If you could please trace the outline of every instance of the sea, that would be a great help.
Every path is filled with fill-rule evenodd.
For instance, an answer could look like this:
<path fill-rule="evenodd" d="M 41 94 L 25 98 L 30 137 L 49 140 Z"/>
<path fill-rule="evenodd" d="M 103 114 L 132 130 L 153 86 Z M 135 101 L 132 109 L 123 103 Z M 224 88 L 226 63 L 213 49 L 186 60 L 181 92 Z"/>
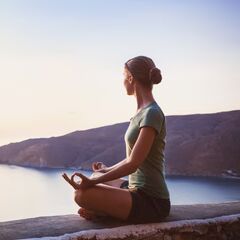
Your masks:
<path fill-rule="evenodd" d="M 0 222 L 44 216 L 51 216 L 71 214 L 77 214 L 79 207 L 74 200 L 74 189 L 63 179 L 62 175 L 64 172 L 69 176 L 78 171 L 89 177 L 93 172 L 66 168 L 51 169 L 49 168 L 37 168 L 23 167 L 12 165 L 6 165 L 2 164 L 0 167 Z M 171 203 L 177 205 L 204 203 L 214 203 L 240 200 L 240 179 L 216 177 L 196 177 L 174 176 L 167 176 L 166 179 L 170 194 Z M 127 180 L 128 176 L 122 177 Z"/>

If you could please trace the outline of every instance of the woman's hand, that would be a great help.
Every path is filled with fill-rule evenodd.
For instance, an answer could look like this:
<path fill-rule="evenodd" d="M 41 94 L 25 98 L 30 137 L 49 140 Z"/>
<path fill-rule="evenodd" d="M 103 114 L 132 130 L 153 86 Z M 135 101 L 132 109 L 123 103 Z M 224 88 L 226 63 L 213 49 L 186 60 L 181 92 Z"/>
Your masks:
<path fill-rule="evenodd" d="M 79 189 L 83 189 L 91 187 L 94 185 L 95 185 L 94 180 L 90 179 L 84 175 L 80 173 L 76 172 L 71 176 L 71 179 L 68 177 L 66 173 L 62 174 L 63 178 L 76 190 Z M 80 183 L 76 183 L 74 180 L 74 177 L 77 176 L 79 176 L 81 179 L 82 180 L 78 182 Z"/>
<path fill-rule="evenodd" d="M 93 162 L 92 164 L 92 168 L 94 172 L 100 172 L 104 173 L 107 172 L 107 166 L 105 165 L 101 162 Z"/>

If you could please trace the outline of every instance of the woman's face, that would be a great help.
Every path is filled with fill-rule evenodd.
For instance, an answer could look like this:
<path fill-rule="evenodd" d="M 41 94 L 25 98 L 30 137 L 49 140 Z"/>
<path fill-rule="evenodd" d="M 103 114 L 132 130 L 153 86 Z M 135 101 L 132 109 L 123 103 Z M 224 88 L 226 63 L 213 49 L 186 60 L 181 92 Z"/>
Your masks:
<path fill-rule="evenodd" d="M 134 81 L 131 75 L 127 69 L 126 68 L 125 66 L 124 70 L 124 74 L 123 72 L 124 78 L 124 85 L 126 89 L 127 93 L 127 95 L 133 95 L 134 91 L 134 84 L 133 80 Z"/>

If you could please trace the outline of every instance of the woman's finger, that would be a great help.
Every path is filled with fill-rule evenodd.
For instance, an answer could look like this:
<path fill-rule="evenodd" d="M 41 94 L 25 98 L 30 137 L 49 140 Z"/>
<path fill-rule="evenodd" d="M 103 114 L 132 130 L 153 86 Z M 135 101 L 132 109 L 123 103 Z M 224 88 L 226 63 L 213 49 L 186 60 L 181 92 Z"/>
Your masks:
<path fill-rule="evenodd" d="M 75 183 L 74 181 L 73 183 L 65 173 L 62 175 L 65 180 L 75 189 L 79 188 L 78 187 Z"/>
<path fill-rule="evenodd" d="M 102 164 L 102 162 L 97 162 L 97 169 L 101 168 Z"/>
<path fill-rule="evenodd" d="M 92 165 L 92 169 L 95 170 L 96 166 L 96 162 L 93 162 Z"/>
<path fill-rule="evenodd" d="M 71 177 L 71 181 L 74 182 L 74 177 L 76 173 L 74 173 Z"/>
<path fill-rule="evenodd" d="M 83 179 L 85 176 L 82 174 L 77 172 L 75 173 L 71 176 L 71 181 L 75 182 L 74 181 L 74 176 L 78 176 Z"/>
<path fill-rule="evenodd" d="M 72 182 L 66 174 L 61 175 L 63 176 L 66 181 L 72 185 L 73 182 Z"/>
<path fill-rule="evenodd" d="M 93 164 L 93 168 L 94 170 L 98 170 L 101 165 L 101 162 L 94 162 Z"/>
<path fill-rule="evenodd" d="M 101 169 L 105 166 L 103 163 L 104 162 L 95 162 L 93 165 L 93 170 L 96 171 L 100 170 Z"/>

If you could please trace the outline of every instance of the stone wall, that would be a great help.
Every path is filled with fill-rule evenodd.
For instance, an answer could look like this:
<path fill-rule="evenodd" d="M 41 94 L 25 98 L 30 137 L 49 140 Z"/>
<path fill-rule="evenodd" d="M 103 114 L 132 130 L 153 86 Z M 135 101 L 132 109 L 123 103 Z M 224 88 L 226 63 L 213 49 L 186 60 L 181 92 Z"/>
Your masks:
<path fill-rule="evenodd" d="M 185 205 L 173 205 L 169 216 L 163 222 L 139 224 L 131 224 L 111 218 L 101 219 L 94 221 L 88 221 L 77 214 L 73 214 L 52 216 L 41 216 L 34 218 L 22 219 L 4 222 L 0 222 L 0 240 L 26 239 L 65 240 L 89 239 L 93 240 L 114 240 L 119 239 L 128 240 L 132 239 L 145 240 L 209 240 L 213 239 L 228 240 L 240 240 L 240 201 L 230 201 L 232 202 Z"/>
<path fill-rule="evenodd" d="M 218 217 L 209 219 L 199 220 L 185 220 L 163 223 L 141 224 L 132 225 L 113 228 L 107 228 L 98 230 L 90 230 L 78 232 L 57 237 L 45 237 L 39 239 L 50 240 L 114 240 L 118 239 L 127 240 L 212 240 L 210 239 L 219 240 L 240 240 L 240 214 Z"/>

